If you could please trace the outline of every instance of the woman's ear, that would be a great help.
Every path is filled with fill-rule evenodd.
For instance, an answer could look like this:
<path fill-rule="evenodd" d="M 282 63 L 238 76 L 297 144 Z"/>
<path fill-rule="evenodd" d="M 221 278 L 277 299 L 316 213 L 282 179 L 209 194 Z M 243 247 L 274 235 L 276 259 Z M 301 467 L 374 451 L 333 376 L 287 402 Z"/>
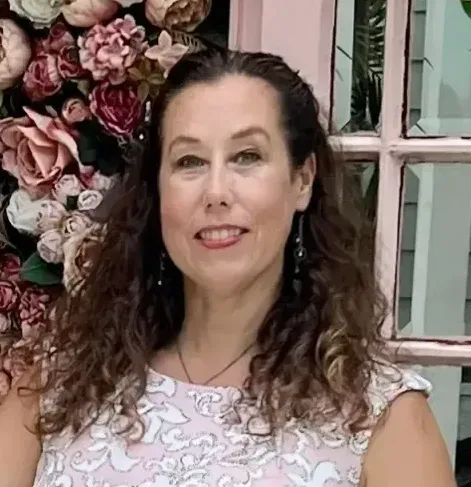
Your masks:
<path fill-rule="evenodd" d="M 296 208 L 297 211 L 305 211 L 309 204 L 312 193 L 312 188 L 316 173 L 317 165 L 315 155 L 313 154 L 308 157 L 303 165 L 298 169 L 296 169 L 295 182 L 298 193 L 297 197 Z"/>

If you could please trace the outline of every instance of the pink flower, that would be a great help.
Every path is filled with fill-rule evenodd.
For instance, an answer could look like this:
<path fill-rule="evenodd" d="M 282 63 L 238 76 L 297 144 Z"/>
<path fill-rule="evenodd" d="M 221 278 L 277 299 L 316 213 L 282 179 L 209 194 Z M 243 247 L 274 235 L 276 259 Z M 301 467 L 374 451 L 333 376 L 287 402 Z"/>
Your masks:
<path fill-rule="evenodd" d="M 84 74 L 84 71 L 80 64 L 77 46 L 73 45 L 74 46 L 64 46 L 60 51 L 57 57 L 57 68 L 59 73 L 63 79 L 71 79 L 76 78 Z"/>
<path fill-rule="evenodd" d="M 117 175 L 110 176 L 106 176 L 97 171 L 86 181 L 87 188 L 105 193 L 111 189 L 117 181 Z"/>
<path fill-rule="evenodd" d="M 56 56 L 51 54 L 43 54 L 35 57 L 28 67 L 23 77 L 24 89 L 28 97 L 33 101 L 41 101 L 48 97 L 53 95 L 61 89 L 63 82 L 57 66 Z"/>
<path fill-rule="evenodd" d="M 8 393 L 11 387 L 11 381 L 9 377 L 5 372 L 1 371 L 0 372 L 0 401 L 1 403 L 1 399 L 5 397 Z"/>
<path fill-rule="evenodd" d="M 56 22 L 51 28 L 48 33 L 48 36 L 44 39 L 37 40 L 36 49 L 36 54 L 49 54 L 58 55 L 62 48 L 68 46 L 76 46 L 75 40 L 71 33 L 68 30 L 66 26 L 63 22 Z"/>
<path fill-rule="evenodd" d="M 78 197 L 80 193 L 85 189 L 77 176 L 70 174 L 66 174 L 61 177 L 55 184 L 53 188 L 53 194 L 56 200 L 66 206 L 69 197 Z"/>
<path fill-rule="evenodd" d="M 165 78 L 170 70 L 182 57 L 188 51 L 189 47 L 178 43 L 172 44 L 172 39 L 169 33 L 163 30 L 160 34 L 158 40 L 158 44 L 151 47 L 145 52 L 145 57 L 152 60 L 156 60 L 164 70 L 164 76 Z"/>
<path fill-rule="evenodd" d="M 110 84 L 117 85 L 126 81 L 127 69 L 132 66 L 137 56 L 147 48 L 147 43 L 145 39 L 145 28 L 137 25 L 134 18 L 130 15 L 125 15 L 124 18 L 118 18 L 105 26 L 99 24 L 94 26 L 90 31 L 78 39 L 80 61 L 83 67 L 91 72 L 94 80 L 109 80 Z"/>
<path fill-rule="evenodd" d="M 54 228 L 47 231 L 41 235 L 37 243 L 37 250 L 41 258 L 48 263 L 57 264 L 62 263 L 64 254 L 63 251 L 63 244 L 64 242 L 61 231 Z"/>
<path fill-rule="evenodd" d="M 61 227 L 62 223 L 67 216 L 67 212 L 64 206 L 59 201 L 53 200 L 46 200 L 42 202 L 38 216 L 37 223 L 37 227 L 40 234 L 41 234 L 49 230 L 56 229 Z"/>
<path fill-rule="evenodd" d="M 27 36 L 23 30 L 18 27 L 16 23 L 9 19 L 0 19 L 0 89 L 4 90 L 14 85 L 18 78 L 22 76 L 26 69 L 30 60 L 32 53 L 31 47 Z"/>
<path fill-rule="evenodd" d="M 89 108 L 81 99 L 77 98 L 69 98 L 64 104 L 62 108 L 62 118 L 70 125 L 84 121 L 91 118 L 91 113 Z"/>
<path fill-rule="evenodd" d="M 4 252 L 6 253 L 0 253 L 0 280 L 7 280 L 18 281 L 20 272 L 21 264 L 21 260 L 17 255 L 10 253 Z"/>
<path fill-rule="evenodd" d="M 17 320 L 22 330 L 23 338 L 28 338 L 32 333 L 44 328 L 47 316 L 49 306 L 52 301 L 52 296 L 46 293 L 38 287 L 34 286 L 29 286 L 23 293 L 21 297 L 17 312 Z"/>
<path fill-rule="evenodd" d="M 138 127 L 142 120 L 143 114 L 143 106 L 139 99 L 136 86 L 130 85 L 126 85 L 114 86 L 108 83 L 104 83 L 94 88 L 90 96 L 90 108 L 92 112 L 109 133 L 119 136 L 124 136 L 132 134 Z"/>
<path fill-rule="evenodd" d="M 0 155 L 2 155 L 2 168 L 17 178 L 20 187 L 25 189 L 32 197 L 37 198 L 48 193 L 61 176 L 64 169 L 71 164 L 79 162 L 77 143 L 72 132 L 60 118 L 52 118 L 38 113 L 24 106 L 27 116 L 15 119 L 11 118 L 0 120 Z"/>
<path fill-rule="evenodd" d="M 12 330 L 13 326 L 13 322 L 12 318 L 11 313 L 4 313 L 0 312 L 0 333 L 6 333 Z"/>
<path fill-rule="evenodd" d="M 111 19 L 118 9 L 118 4 L 112 0 L 73 0 L 62 7 L 61 11 L 68 24 L 79 27 L 91 27 L 104 21 Z"/>
<path fill-rule="evenodd" d="M 12 281 L 2 280 L 0 283 L 0 313 L 8 313 L 14 310 L 18 305 L 21 294 L 17 284 Z"/>

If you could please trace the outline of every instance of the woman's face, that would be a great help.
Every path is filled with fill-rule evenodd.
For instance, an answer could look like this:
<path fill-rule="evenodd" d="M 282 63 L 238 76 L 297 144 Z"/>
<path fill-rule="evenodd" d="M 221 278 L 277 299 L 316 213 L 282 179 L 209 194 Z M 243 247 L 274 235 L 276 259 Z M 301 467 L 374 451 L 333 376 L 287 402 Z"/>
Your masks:
<path fill-rule="evenodd" d="M 313 161 L 309 160 L 303 169 L 293 172 L 280 120 L 279 106 L 275 90 L 262 80 L 239 75 L 229 75 L 215 82 L 195 84 L 185 89 L 170 101 L 163 120 L 162 161 L 160 176 L 161 222 L 164 242 L 171 258 L 184 275 L 196 284 L 220 293 L 234 292 L 238 288 L 247 286 L 261 275 L 281 272 L 285 244 L 290 232 L 293 216 L 296 210 L 304 211 L 309 203 L 313 176 Z"/>

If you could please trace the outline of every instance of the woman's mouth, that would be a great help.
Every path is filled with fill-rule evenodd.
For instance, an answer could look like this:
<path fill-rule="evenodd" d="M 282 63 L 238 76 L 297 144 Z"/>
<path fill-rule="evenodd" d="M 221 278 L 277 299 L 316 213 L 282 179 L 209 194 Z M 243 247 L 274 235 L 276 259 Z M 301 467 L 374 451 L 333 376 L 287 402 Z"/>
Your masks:
<path fill-rule="evenodd" d="M 244 234 L 248 232 L 246 228 L 225 225 L 223 226 L 206 227 L 196 233 L 195 238 L 205 247 L 209 249 L 222 249 L 234 245 L 239 242 Z"/>

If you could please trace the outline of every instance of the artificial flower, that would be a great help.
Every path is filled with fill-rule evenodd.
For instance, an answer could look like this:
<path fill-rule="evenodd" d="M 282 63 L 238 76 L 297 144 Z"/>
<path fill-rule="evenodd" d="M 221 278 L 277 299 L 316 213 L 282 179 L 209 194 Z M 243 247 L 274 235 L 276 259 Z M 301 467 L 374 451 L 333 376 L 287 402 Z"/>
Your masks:
<path fill-rule="evenodd" d="M 32 23 L 34 27 L 40 29 L 50 27 L 60 14 L 62 6 L 65 2 L 65 0 L 16 0 L 9 0 L 10 8 L 13 12 L 17 13 L 18 15 L 27 19 Z"/>
<path fill-rule="evenodd" d="M 32 52 L 29 40 L 24 31 L 13 21 L 9 19 L 0 19 L 0 90 L 4 90 L 13 86 L 17 80 L 22 76 L 26 69 L 31 58 Z"/>
<path fill-rule="evenodd" d="M 64 266 L 63 283 L 66 290 L 69 294 L 74 295 L 82 286 L 90 273 L 94 260 L 96 250 L 102 242 L 104 237 L 104 228 L 100 225 L 94 224 L 81 234 L 74 235 L 65 241 L 64 246 Z"/>
<path fill-rule="evenodd" d="M 55 55 L 46 53 L 35 56 L 23 76 L 23 84 L 25 92 L 31 101 L 40 101 L 59 92 L 63 85 L 63 81 L 57 65 L 57 58 Z"/>
<path fill-rule="evenodd" d="M 63 22 L 57 22 L 49 29 L 47 37 L 39 39 L 36 44 L 36 49 L 35 47 L 36 54 L 59 54 L 62 48 L 76 45 L 75 39 Z"/>
<path fill-rule="evenodd" d="M 32 336 L 36 333 L 44 328 L 46 322 L 48 309 L 53 297 L 48 293 L 36 286 L 28 286 L 22 294 L 20 300 L 17 312 L 16 311 L 17 319 L 22 331 L 22 335 L 25 340 Z"/>
<path fill-rule="evenodd" d="M 169 29 L 182 30 L 188 32 L 192 31 L 208 16 L 211 6 L 211 0 L 146 0 L 145 7 L 145 14 L 150 23 L 161 28 Z"/>
<path fill-rule="evenodd" d="M 142 0 L 115 0 L 116 3 L 125 8 L 127 8 L 134 4 L 142 3 L 144 1 Z"/>
<path fill-rule="evenodd" d="M 49 230 L 60 228 L 68 213 L 63 204 L 56 200 L 52 200 L 48 199 L 41 202 L 40 208 L 37 219 L 37 225 L 38 233 L 40 234 L 44 233 Z"/>
<path fill-rule="evenodd" d="M 64 169 L 68 166 L 79 161 L 77 143 L 72 132 L 59 117 L 52 118 L 38 113 L 24 106 L 25 117 L 0 120 L 0 153 L 2 157 L 2 168 L 17 178 L 19 186 L 25 189 L 34 199 L 47 194 L 62 175 Z"/>
<path fill-rule="evenodd" d="M 8 252 L 0 253 L 0 280 L 7 280 L 18 281 L 19 279 L 21 264 L 21 259 L 16 255 Z"/>
<path fill-rule="evenodd" d="M 75 235 L 83 234 L 86 230 L 92 226 L 93 222 L 88 216 L 83 213 L 79 211 L 73 211 L 64 221 L 62 227 L 62 234 L 65 240 Z"/>
<path fill-rule="evenodd" d="M 11 280 L 0 280 L 0 313 L 8 313 L 14 310 L 17 306 L 19 302 L 21 294 L 20 290 L 17 284 Z"/>
<path fill-rule="evenodd" d="M 111 19 L 118 9 L 118 4 L 112 0 L 71 0 L 62 7 L 62 13 L 65 19 L 70 25 L 78 27 L 90 27 L 107 20 Z"/>
<path fill-rule="evenodd" d="M 84 71 L 80 63 L 78 51 L 78 47 L 74 45 L 69 46 L 64 46 L 59 52 L 57 56 L 57 69 L 60 75 L 64 79 L 72 79 L 77 78 L 83 75 Z"/>
<path fill-rule="evenodd" d="M 172 39 L 170 35 L 167 31 L 163 30 L 160 34 L 158 39 L 158 43 L 146 50 L 145 55 L 148 59 L 157 61 L 164 71 L 164 77 L 166 77 L 171 68 L 186 54 L 189 48 L 188 47 L 178 43 L 172 43 Z"/>
<path fill-rule="evenodd" d="M 37 250 L 41 258 L 46 262 L 54 264 L 60 264 L 63 260 L 63 239 L 61 231 L 54 228 L 41 234 L 37 243 Z"/>
<path fill-rule="evenodd" d="M 141 54 L 148 46 L 145 37 L 145 28 L 137 25 L 135 19 L 130 15 L 125 15 L 124 18 L 117 18 L 105 26 L 100 24 L 96 25 L 78 40 L 80 61 L 83 67 L 91 72 L 93 78 L 98 81 L 107 79 L 111 84 L 117 85 L 123 83 L 127 76 L 127 69 L 133 65 L 137 56 Z"/>
<path fill-rule="evenodd" d="M 105 176 L 97 170 L 87 181 L 87 188 L 91 189 L 105 193 L 109 191 L 117 182 L 117 175 L 111 176 Z"/>
<path fill-rule="evenodd" d="M 5 397 L 8 393 L 11 387 L 11 381 L 9 377 L 4 371 L 0 371 L 0 400 Z"/>
<path fill-rule="evenodd" d="M 89 108 L 84 101 L 79 98 L 68 98 L 62 107 L 62 111 L 61 115 L 65 122 L 71 125 L 82 122 L 91 118 L 92 115 Z"/>
<path fill-rule="evenodd" d="M 64 205 L 67 205 L 69 197 L 78 197 L 80 193 L 85 189 L 78 177 L 72 174 L 66 174 L 61 177 L 55 184 L 52 192 L 55 199 Z"/>
<path fill-rule="evenodd" d="M 12 193 L 6 211 L 7 219 L 12 226 L 21 233 L 32 235 L 39 235 L 38 223 L 43 203 L 42 199 L 33 200 L 29 194 L 24 189 L 19 189 Z"/>
<path fill-rule="evenodd" d="M 90 211 L 94 210 L 99 206 L 103 199 L 103 194 L 99 191 L 89 189 L 91 190 L 86 190 L 81 193 L 78 197 L 77 202 L 77 209 L 80 211 Z"/>
<path fill-rule="evenodd" d="M 109 83 L 103 83 L 94 88 L 90 95 L 90 108 L 92 112 L 107 131 L 112 134 L 118 136 L 127 136 L 132 134 L 138 127 L 142 121 L 144 111 L 143 106 L 138 96 L 137 88 L 133 85 L 124 85 L 114 86 Z"/>

